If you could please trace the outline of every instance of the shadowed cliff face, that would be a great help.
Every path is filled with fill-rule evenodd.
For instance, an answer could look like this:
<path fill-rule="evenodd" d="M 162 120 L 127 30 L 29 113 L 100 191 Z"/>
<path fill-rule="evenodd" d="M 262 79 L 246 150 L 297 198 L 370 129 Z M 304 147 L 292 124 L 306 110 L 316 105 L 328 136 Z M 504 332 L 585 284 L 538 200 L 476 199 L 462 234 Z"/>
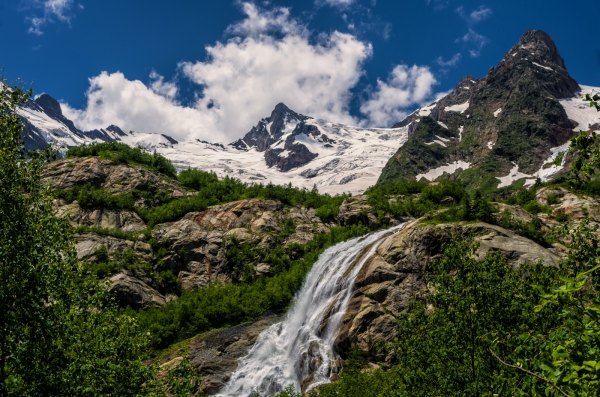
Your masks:
<path fill-rule="evenodd" d="M 519 172 L 532 175 L 539 171 L 552 154 L 551 149 L 563 145 L 572 136 L 575 125 L 568 117 L 558 99 L 573 97 L 581 88 L 569 74 L 564 62 L 551 38 L 542 31 L 530 30 L 524 34 L 519 43 L 509 50 L 497 66 L 491 68 L 485 78 L 479 80 L 467 75 L 450 94 L 435 103 L 412 114 L 397 125 L 409 126 L 412 134 L 407 143 L 391 158 L 381 174 L 378 183 L 388 183 L 398 179 L 411 179 L 442 166 L 458 162 L 469 163 L 453 176 L 474 187 L 494 186 L 500 182 L 496 177 L 506 176 L 516 165 Z M 433 181 L 441 172 L 426 177 Z M 438 135 L 445 139 L 436 141 Z"/>

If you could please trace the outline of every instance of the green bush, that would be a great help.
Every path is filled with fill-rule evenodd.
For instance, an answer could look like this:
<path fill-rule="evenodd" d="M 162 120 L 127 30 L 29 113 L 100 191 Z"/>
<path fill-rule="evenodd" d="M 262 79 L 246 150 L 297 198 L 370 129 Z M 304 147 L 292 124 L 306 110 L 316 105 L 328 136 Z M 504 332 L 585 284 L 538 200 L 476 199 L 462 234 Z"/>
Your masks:
<path fill-rule="evenodd" d="M 177 178 L 177 171 L 170 161 L 161 155 L 155 152 L 152 154 L 146 152 L 139 147 L 133 148 L 123 143 L 117 142 L 105 142 L 101 143 L 84 144 L 80 146 L 71 148 L 66 152 L 66 157 L 81 157 L 98 156 L 102 158 L 111 160 L 117 163 L 124 164 L 136 164 L 145 166 L 150 169 L 158 172 L 172 178 Z"/>

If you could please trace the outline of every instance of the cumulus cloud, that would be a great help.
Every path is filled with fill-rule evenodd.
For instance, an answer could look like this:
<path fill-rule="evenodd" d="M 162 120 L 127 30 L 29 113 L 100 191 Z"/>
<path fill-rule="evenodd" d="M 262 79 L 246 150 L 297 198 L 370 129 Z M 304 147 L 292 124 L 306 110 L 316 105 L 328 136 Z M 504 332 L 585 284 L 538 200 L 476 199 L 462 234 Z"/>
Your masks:
<path fill-rule="evenodd" d="M 176 93 L 170 83 L 165 83 L 161 77 L 153 73 L 153 78 L 149 86 L 137 80 L 130 81 L 120 72 L 110 74 L 104 72 L 99 75 L 90 79 L 90 86 L 87 92 L 87 107 L 83 110 L 74 109 L 67 104 L 62 103 L 61 107 L 66 117 L 74 121 L 79 128 L 86 130 L 105 127 L 111 124 L 115 124 L 128 131 L 134 130 L 157 133 L 170 133 L 174 131 L 180 131 L 184 135 L 191 134 L 200 137 L 210 137 L 203 129 L 204 121 L 203 115 L 195 109 L 188 107 L 181 106 L 172 98 Z"/>
<path fill-rule="evenodd" d="M 376 88 L 369 99 L 360 107 L 361 112 L 367 116 L 368 120 L 363 122 L 364 125 L 377 126 L 389 126 L 405 117 L 409 113 L 405 110 L 411 106 L 424 104 L 424 102 L 431 98 L 433 87 L 437 82 L 429 68 L 421 66 L 416 66 L 408 67 L 404 65 L 398 65 L 393 70 L 388 78 L 385 82 L 378 79 Z"/>
<path fill-rule="evenodd" d="M 485 6 L 481 6 L 477 9 L 469 13 L 464 10 L 464 7 L 461 6 L 456 9 L 456 11 L 468 24 L 473 25 L 483 21 L 491 17 L 493 13 L 491 9 Z"/>
<path fill-rule="evenodd" d="M 34 9 L 42 13 L 39 15 L 28 17 L 27 20 L 31 25 L 28 30 L 28 32 L 36 35 L 42 35 L 43 31 L 42 28 L 49 23 L 57 22 L 70 23 L 72 17 L 71 10 L 74 3 L 73 0 L 34 0 L 28 4 L 27 9 Z M 83 9 L 81 5 L 78 8 Z"/>
<path fill-rule="evenodd" d="M 472 47 L 469 51 L 470 55 L 475 58 L 480 56 L 482 48 L 490 42 L 488 38 L 478 33 L 472 29 L 468 29 L 470 30 L 464 35 L 456 40 L 456 42 L 463 42 L 472 46 Z"/>
<path fill-rule="evenodd" d="M 352 91 L 364 74 L 364 64 L 372 54 L 372 46 L 350 34 L 338 32 L 311 34 L 306 27 L 290 16 L 289 9 L 280 7 L 263 9 L 252 3 L 241 3 L 245 18 L 226 29 L 231 36 L 228 40 L 204 47 L 208 56 L 203 61 L 183 62 L 178 65 L 179 78 L 190 80 L 197 90 L 194 102 L 185 106 L 181 103 L 178 82 L 168 81 L 153 71 L 148 82 L 128 80 L 122 73 L 103 73 L 90 79 L 86 107 L 77 110 L 63 103 L 64 114 L 80 128 L 87 130 L 115 124 L 126 130 L 168 134 L 179 140 L 194 139 L 230 142 L 242 136 L 263 117 L 268 116 L 277 103 L 282 102 L 299 113 L 340 123 L 388 126 L 403 114 L 403 108 L 418 103 L 430 93 L 435 80 L 428 68 L 397 66 L 387 82 L 379 81 L 371 96 L 361 108 L 367 119 L 363 120 L 350 114 Z"/>

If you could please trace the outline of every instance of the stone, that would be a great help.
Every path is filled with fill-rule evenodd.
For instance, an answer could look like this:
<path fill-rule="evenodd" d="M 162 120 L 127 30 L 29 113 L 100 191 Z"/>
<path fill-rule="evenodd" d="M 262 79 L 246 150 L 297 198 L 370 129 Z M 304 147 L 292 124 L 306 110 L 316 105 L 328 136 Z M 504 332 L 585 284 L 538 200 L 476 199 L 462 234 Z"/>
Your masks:
<path fill-rule="evenodd" d="M 378 229 L 380 226 L 376 218 L 372 212 L 372 207 L 367 202 L 367 195 L 361 195 L 359 196 L 353 196 L 346 199 L 340 206 L 338 213 L 338 220 L 341 225 L 344 226 L 354 225 L 360 223 L 364 224 L 374 230 Z"/>
<path fill-rule="evenodd" d="M 267 275 L 271 273 L 271 266 L 265 263 L 261 263 L 255 266 L 255 273 L 258 275 Z"/>
<path fill-rule="evenodd" d="M 111 277 L 110 282 L 111 284 L 108 291 L 115 294 L 116 299 L 122 307 L 130 306 L 134 309 L 138 309 L 150 307 L 159 307 L 167 304 L 165 297 L 142 281 L 125 273 L 121 272 Z"/>

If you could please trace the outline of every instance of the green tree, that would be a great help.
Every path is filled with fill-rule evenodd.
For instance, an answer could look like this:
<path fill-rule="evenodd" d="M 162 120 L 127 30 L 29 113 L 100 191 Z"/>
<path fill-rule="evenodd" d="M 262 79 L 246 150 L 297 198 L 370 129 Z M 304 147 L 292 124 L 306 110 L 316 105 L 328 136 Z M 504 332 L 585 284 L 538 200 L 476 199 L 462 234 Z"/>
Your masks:
<path fill-rule="evenodd" d="M 26 152 L 21 136 L 25 124 L 16 111 L 33 95 L 17 86 L 10 87 L 3 79 L 0 89 L 0 396 L 143 396 L 153 379 L 153 368 L 145 366 L 141 360 L 146 345 L 147 335 L 140 333 L 133 318 L 119 315 L 111 298 L 107 295 L 105 287 L 92 278 L 85 278 L 77 262 L 68 221 L 54 217 L 51 191 L 41 184 L 41 173 L 45 165 L 57 153 L 50 147 L 42 151 Z"/>
<path fill-rule="evenodd" d="M 401 374 L 407 396 L 477 396 L 490 395 L 491 390 L 498 390 L 500 395 L 526 395 L 521 391 L 526 382 L 529 389 L 537 390 L 539 386 L 524 374 L 503 366 L 489 351 L 491 344 L 489 336 L 491 332 L 507 332 L 544 327 L 552 322 L 553 315 L 546 310 L 535 312 L 534 308 L 539 298 L 539 292 L 531 287 L 532 277 L 538 278 L 538 283 L 550 279 L 547 275 L 548 269 L 537 266 L 519 271 L 511 267 L 500 253 L 492 253 L 479 260 L 476 255 L 478 247 L 472 240 L 457 239 L 445 246 L 442 257 L 432 263 L 428 272 L 428 285 L 431 292 L 415 299 L 409 313 L 400 318 L 400 331 L 394 348 L 399 358 L 399 366 L 396 373 Z"/>

